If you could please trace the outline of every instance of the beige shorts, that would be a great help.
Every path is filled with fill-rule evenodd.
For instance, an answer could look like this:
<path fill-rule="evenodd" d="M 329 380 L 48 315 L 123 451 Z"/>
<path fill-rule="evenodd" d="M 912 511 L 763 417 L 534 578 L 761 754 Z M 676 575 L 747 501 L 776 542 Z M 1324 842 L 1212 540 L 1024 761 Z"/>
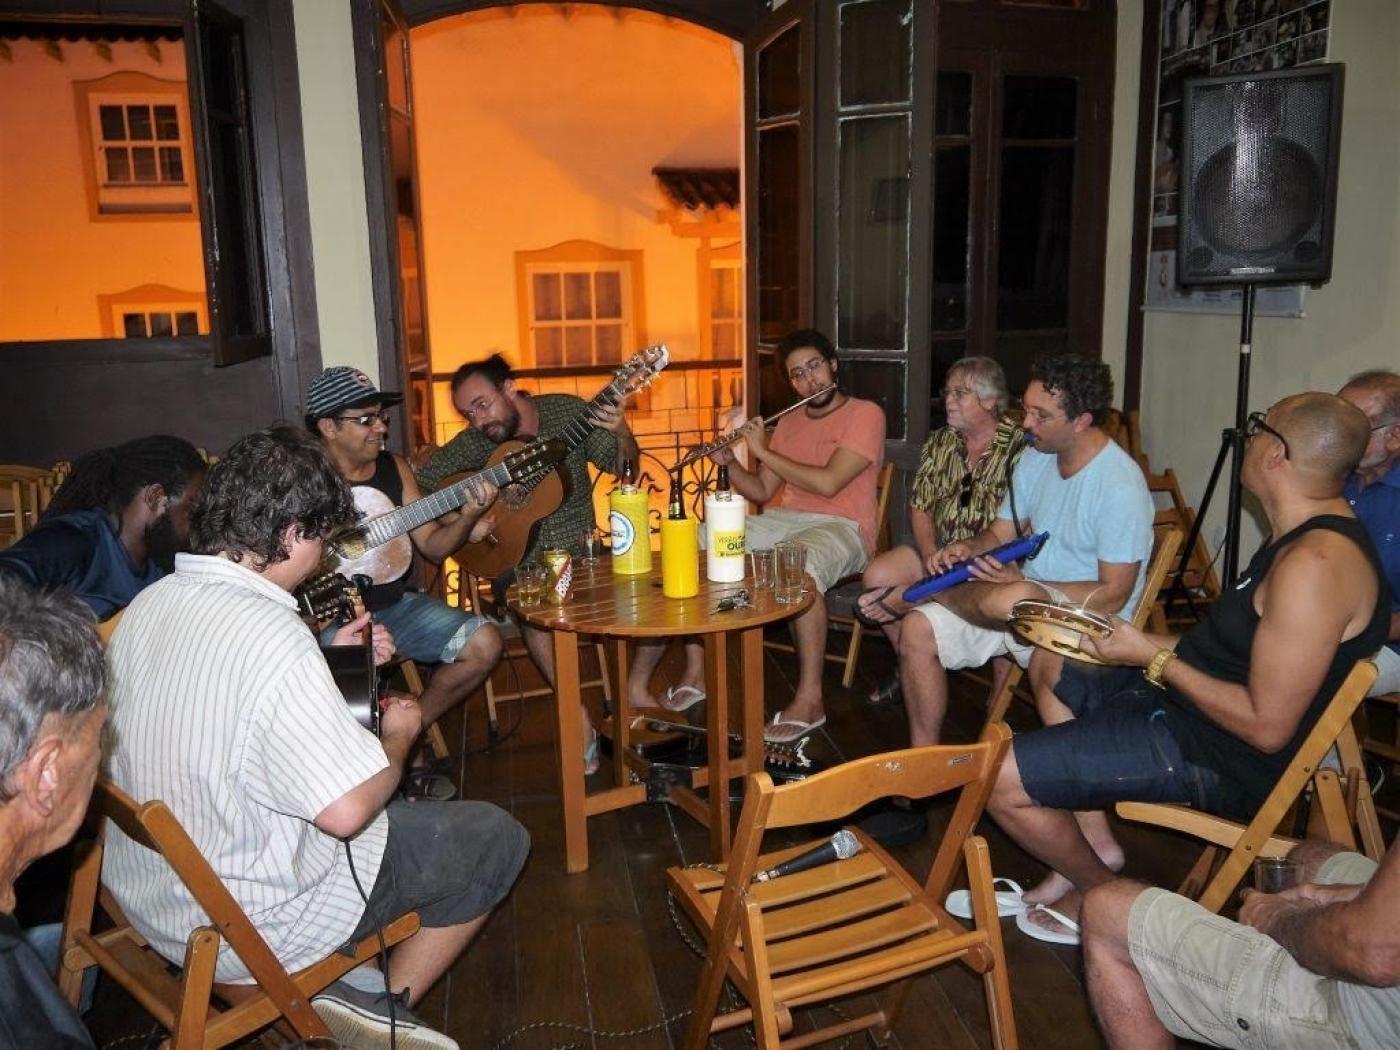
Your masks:
<path fill-rule="evenodd" d="M 994 630 L 976 625 L 962 618 L 941 604 L 931 602 L 914 607 L 908 615 L 918 614 L 927 618 L 933 627 L 941 666 L 948 671 L 979 667 L 998 656 L 1010 656 L 1022 669 L 1028 666 L 1034 648 L 1009 630 Z"/>
<path fill-rule="evenodd" d="M 1255 930 L 1205 910 L 1194 901 L 1154 887 L 1143 892 L 1132 905 L 1128 933 L 1128 948 L 1160 1021 L 1177 1036 L 1217 1046 L 1255 1050 L 1348 1050 L 1358 1047 L 1339 1003 L 1338 982 L 1305 969 L 1275 940 Z M 1316 877 L 1319 883 L 1355 884 L 1368 881 L 1376 864 L 1356 854 L 1343 853 L 1327 860 Z"/>
<path fill-rule="evenodd" d="M 745 543 L 746 550 L 770 548 L 782 540 L 801 542 L 806 548 L 806 570 L 815 582 L 817 591 L 823 594 L 842 579 L 862 572 L 869 560 L 855 522 L 838 516 L 776 508 L 747 517 Z"/>

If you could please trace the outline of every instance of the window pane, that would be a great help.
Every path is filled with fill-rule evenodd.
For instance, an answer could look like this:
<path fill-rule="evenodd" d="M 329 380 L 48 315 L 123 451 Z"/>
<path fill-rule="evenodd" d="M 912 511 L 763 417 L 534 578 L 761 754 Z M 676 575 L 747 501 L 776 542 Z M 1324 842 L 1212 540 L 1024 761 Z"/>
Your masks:
<path fill-rule="evenodd" d="M 154 107 L 156 138 L 163 141 L 177 141 L 180 137 L 176 106 L 171 105 L 159 105 Z"/>
<path fill-rule="evenodd" d="M 173 333 L 172 316 L 167 312 L 158 312 L 150 314 L 151 336 L 156 337 L 170 337 Z"/>
<path fill-rule="evenodd" d="M 712 337 L 714 356 L 719 359 L 731 359 L 737 357 L 739 353 L 738 340 L 738 326 L 730 323 L 720 323 L 712 326 Z"/>
<path fill-rule="evenodd" d="M 932 326 L 934 331 L 962 330 L 966 325 L 969 238 L 970 146 L 952 146 L 935 149 L 933 196 L 933 283 Z"/>
<path fill-rule="evenodd" d="M 595 331 L 596 341 L 596 360 L 598 364 L 609 363 L 616 363 L 622 361 L 622 338 L 623 326 L 619 324 L 596 325 Z"/>
<path fill-rule="evenodd" d="M 911 31 L 912 13 L 909 0 L 869 0 L 865 2 L 844 4 L 840 10 L 840 42 L 841 104 L 846 106 L 874 103 L 908 101 L 911 89 Z"/>
<path fill-rule="evenodd" d="M 159 147 L 160 177 L 162 181 L 171 182 L 182 182 L 184 178 L 181 150 L 177 147 Z"/>
<path fill-rule="evenodd" d="M 1074 79 L 1009 76 L 1004 78 L 1003 138 L 1041 139 L 1052 138 L 1073 138 L 1076 126 L 1077 83 Z"/>
<path fill-rule="evenodd" d="M 22 148 L 0 150 L 0 342 L 142 338 L 150 335 L 148 314 L 164 310 L 173 329 L 172 304 L 206 317 L 206 280 L 197 194 L 192 184 L 195 145 L 180 138 L 180 108 L 188 106 L 185 44 L 169 27 L 104 22 L 70 28 L 111 40 L 110 54 L 99 58 L 86 43 L 64 42 L 65 65 L 60 67 L 32 40 L 13 47 L 13 62 L 0 55 L 0 138 L 21 127 L 43 129 L 26 137 Z M 20 221 L 22 201 L 42 210 L 43 222 Z M 72 4 L 47 4 L 47 8 L 72 8 Z M 144 47 L 141 42 L 155 39 L 159 47 Z"/>
<path fill-rule="evenodd" d="M 106 147 L 104 151 L 106 166 L 106 181 L 114 183 L 119 182 L 127 182 L 131 180 L 131 175 L 128 152 L 125 148 L 117 147 Z"/>
<path fill-rule="evenodd" d="M 800 28 L 794 24 L 758 52 L 758 118 L 796 113 L 800 110 Z"/>
<path fill-rule="evenodd" d="M 908 167 L 908 120 L 901 116 L 845 120 L 841 122 L 839 205 L 838 286 L 838 345 L 843 348 L 903 349 L 905 345 L 905 313 L 907 286 Z"/>
<path fill-rule="evenodd" d="M 938 73 L 936 91 L 935 130 L 936 135 L 969 135 L 971 125 L 972 75 L 960 72 Z"/>
<path fill-rule="evenodd" d="M 1068 352 L 1068 335 L 1064 332 L 1053 333 L 1026 335 L 1004 334 L 997 338 L 993 355 L 1003 367 L 1013 399 L 1019 399 L 1027 384 L 1032 363 L 1043 356 Z"/>
<path fill-rule="evenodd" d="M 842 386 L 853 396 L 871 400 L 885 408 L 887 426 L 886 435 L 889 440 L 903 440 L 906 430 L 905 401 L 905 366 L 898 362 L 843 359 L 841 363 Z"/>
<path fill-rule="evenodd" d="M 952 340 L 934 338 L 931 348 L 930 388 L 929 395 L 930 407 L 929 422 L 930 430 L 935 430 L 946 424 L 946 406 L 941 392 L 946 382 L 947 374 L 952 364 L 967 354 L 966 342 L 960 339 Z"/>
<path fill-rule="evenodd" d="M 595 317 L 600 318 L 619 319 L 623 317 L 622 306 L 621 273 L 616 271 L 600 271 L 594 274 L 595 304 Z"/>
<path fill-rule="evenodd" d="M 765 343 L 775 343 L 787 332 L 799 326 L 799 181 L 798 128 L 794 125 L 759 130 L 758 137 L 758 317 L 759 340 Z"/>
<path fill-rule="evenodd" d="M 537 367 L 552 367 L 561 365 L 563 358 L 562 344 L 563 340 L 562 329 L 553 327 L 536 329 L 535 333 L 536 363 Z"/>
<path fill-rule="evenodd" d="M 127 116 L 129 131 L 129 139 L 138 141 L 149 141 L 154 138 L 150 108 L 146 106 L 131 105 L 127 107 Z"/>
<path fill-rule="evenodd" d="M 570 365 L 586 365 L 593 363 L 592 346 L 592 326 L 576 325 L 564 327 L 565 364 Z"/>
<path fill-rule="evenodd" d="M 591 273 L 566 273 L 563 277 L 565 318 L 572 320 L 587 320 L 592 318 L 591 285 Z"/>
<path fill-rule="evenodd" d="M 138 182 L 155 182 L 157 177 L 155 155 L 155 150 L 150 147 L 135 147 L 131 151 L 133 174 L 134 180 Z"/>
<path fill-rule="evenodd" d="M 120 141 L 126 139 L 125 125 L 122 106 L 117 105 L 101 105 L 99 109 L 101 129 L 103 140 Z"/>
<path fill-rule="evenodd" d="M 997 321 L 1000 329 L 1056 328 L 1067 324 L 1073 166 L 1073 150 L 1066 147 L 1009 147 L 1004 149 L 1000 212 Z"/>
<path fill-rule="evenodd" d="M 181 311 L 175 315 L 177 335 L 198 335 L 198 314 L 193 311 Z"/>
<path fill-rule="evenodd" d="M 711 268 L 711 316 L 715 318 L 732 318 L 737 317 L 738 300 L 737 295 L 737 269 L 726 267 Z"/>
<path fill-rule="evenodd" d="M 562 319 L 562 303 L 560 274 L 537 274 L 533 275 L 534 320 L 551 321 Z"/>

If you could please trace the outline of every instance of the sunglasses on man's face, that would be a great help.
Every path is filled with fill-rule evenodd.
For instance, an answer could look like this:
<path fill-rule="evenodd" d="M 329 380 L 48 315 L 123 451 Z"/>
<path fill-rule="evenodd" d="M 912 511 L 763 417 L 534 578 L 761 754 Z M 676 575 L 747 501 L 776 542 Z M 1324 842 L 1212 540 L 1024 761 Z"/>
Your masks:
<path fill-rule="evenodd" d="M 959 506 L 962 509 L 966 509 L 970 504 L 973 491 L 973 474 L 968 470 L 961 479 L 958 498 Z"/>

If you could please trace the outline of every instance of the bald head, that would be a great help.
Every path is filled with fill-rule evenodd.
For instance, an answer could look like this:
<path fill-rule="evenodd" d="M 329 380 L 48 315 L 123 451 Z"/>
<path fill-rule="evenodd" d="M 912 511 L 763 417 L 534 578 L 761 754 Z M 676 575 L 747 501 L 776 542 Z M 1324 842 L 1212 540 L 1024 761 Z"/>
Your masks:
<path fill-rule="evenodd" d="M 1291 465 L 1312 496 L 1325 497 L 1339 494 L 1347 478 L 1355 468 L 1369 440 L 1370 428 L 1366 415 L 1354 405 L 1336 395 L 1318 392 L 1309 392 L 1292 396 L 1277 403 L 1270 411 L 1269 420 L 1287 439 Z"/>

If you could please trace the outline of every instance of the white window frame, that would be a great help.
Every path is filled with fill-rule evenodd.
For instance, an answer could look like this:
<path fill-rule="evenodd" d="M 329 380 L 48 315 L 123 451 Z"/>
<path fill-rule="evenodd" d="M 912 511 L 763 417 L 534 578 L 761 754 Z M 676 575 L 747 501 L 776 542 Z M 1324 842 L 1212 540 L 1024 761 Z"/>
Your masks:
<path fill-rule="evenodd" d="M 193 212 L 194 186 L 194 155 L 187 102 L 179 93 L 94 92 L 88 95 L 93 167 L 96 185 L 98 212 L 104 214 L 145 213 L 189 214 Z M 156 156 L 156 181 L 109 181 L 107 177 L 106 148 L 125 148 L 130 151 L 146 141 L 133 139 L 105 140 L 100 113 L 103 106 L 121 106 L 125 122 L 129 107 L 140 106 L 151 110 L 153 135 L 155 107 L 175 107 L 179 136 L 177 140 L 149 139 L 151 149 L 179 148 L 182 179 L 161 181 L 158 152 Z"/>
<path fill-rule="evenodd" d="M 581 261 L 530 262 L 524 266 L 527 326 L 529 334 L 529 356 L 535 367 L 567 369 L 600 364 L 614 364 L 627 359 L 635 348 L 635 309 L 632 264 L 629 260 Z M 592 297 L 591 308 L 595 315 L 588 319 L 562 318 L 556 320 L 538 318 L 535 296 L 535 277 L 543 275 L 556 275 L 560 278 L 562 303 L 562 284 L 566 275 L 588 274 L 593 289 L 593 276 L 599 273 L 618 274 L 621 318 L 596 318 L 596 292 Z M 618 357 L 616 361 L 600 361 L 598 357 L 596 331 L 590 337 L 591 354 L 588 362 L 570 362 L 563 359 L 555 363 L 542 363 L 538 349 L 538 333 L 547 329 L 589 328 L 594 330 L 603 325 L 621 327 Z"/>

